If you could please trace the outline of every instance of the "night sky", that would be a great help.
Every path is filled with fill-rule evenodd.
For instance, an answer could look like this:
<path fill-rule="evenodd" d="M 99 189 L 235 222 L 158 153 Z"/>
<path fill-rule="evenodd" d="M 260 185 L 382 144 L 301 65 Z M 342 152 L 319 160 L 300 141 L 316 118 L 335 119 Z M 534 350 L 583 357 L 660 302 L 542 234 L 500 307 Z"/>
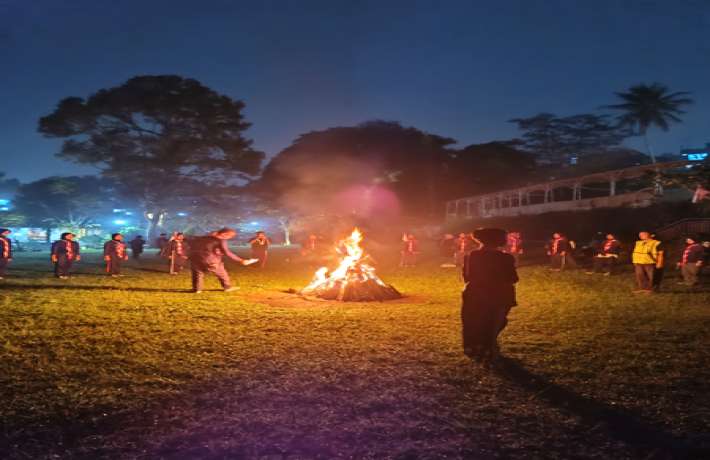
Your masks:
<path fill-rule="evenodd" d="M 517 131 L 506 120 L 545 111 L 565 115 L 590 111 L 614 101 L 612 93 L 638 83 L 659 81 L 674 90 L 690 90 L 696 102 L 685 117 L 685 123 L 666 133 L 653 132 L 652 139 L 658 152 L 676 152 L 683 146 L 701 146 L 710 140 L 710 0 L 658 1 L 609 0 L 363 1 L 209 1 L 94 0 L 86 1 L 0 0 L 0 155 L 3 159 L 0 171 L 25 181 L 50 175 L 92 172 L 52 157 L 60 142 L 43 139 L 36 131 L 38 117 L 49 113 L 60 99 L 69 95 L 85 97 L 99 89 L 118 85 L 133 76 L 143 74 L 175 74 L 195 78 L 215 90 L 246 102 L 246 116 L 253 126 L 247 133 L 257 147 L 273 155 L 303 132 L 376 119 L 397 120 L 421 129 L 460 140 L 461 145 L 514 137 Z"/>

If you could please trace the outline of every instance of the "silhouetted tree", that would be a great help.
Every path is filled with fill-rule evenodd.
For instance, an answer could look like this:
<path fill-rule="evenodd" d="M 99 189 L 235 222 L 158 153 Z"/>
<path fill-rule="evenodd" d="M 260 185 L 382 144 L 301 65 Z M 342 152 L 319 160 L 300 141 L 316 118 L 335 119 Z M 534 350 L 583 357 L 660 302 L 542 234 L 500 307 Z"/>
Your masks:
<path fill-rule="evenodd" d="M 689 93 L 684 91 L 676 92 L 670 92 L 666 86 L 658 83 L 649 84 L 641 84 L 633 86 L 625 92 L 618 92 L 614 94 L 622 101 L 620 103 L 606 106 L 606 108 L 620 112 L 618 119 L 620 125 L 634 129 L 636 134 L 643 136 L 647 152 L 654 164 L 656 160 L 648 139 L 648 129 L 655 126 L 667 132 L 671 123 L 681 123 L 680 115 L 686 113 L 681 108 L 694 102 L 688 97 Z"/>
<path fill-rule="evenodd" d="M 171 75 L 134 77 L 121 86 L 101 90 L 86 99 L 71 97 L 62 100 L 53 113 L 40 119 L 39 130 L 44 136 L 65 139 L 58 157 L 98 167 L 104 177 L 114 179 L 126 195 L 136 200 L 145 211 L 149 235 L 163 222 L 170 202 L 175 196 L 187 196 L 206 191 L 204 186 L 217 187 L 242 179 L 249 179 L 259 172 L 263 154 L 251 148 L 251 141 L 243 137 L 243 133 L 249 126 L 242 114 L 244 103 L 219 94 L 194 80 Z"/>
<path fill-rule="evenodd" d="M 319 208 L 326 212 L 342 211 L 346 213 L 356 206 L 348 206 L 353 201 L 360 205 L 372 198 L 376 205 L 382 204 L 388 193 L 395 194 L 407 213 L 430 214 L 439 213 L 441 181 L 450 153 L 445 147 L 456 142 L 452 139 L 426 133 L 414 128 L 402 126 L 397 122 L 373 121 L 351 127 L 340 127 L 303 134 L 290 146 L 283 150 L 266 166 L 263 175 L 253 189 L 273 201 L 277 208 L 282 207 L 307 215 Z M 349 190 L 354 192 L 338 202 L 338 197 Z"/>
<path fill-rule="evenodd" d="M 564 117 L 559 117 L 549 113 L 543 113 L 527 118 L 517 118 L 509 121 L 517 125 L 519 130 L 523 132 L 521 142 L 518 148 L 535 155 L 545 163 L 560 164 L 568 164 L 571 157 L 576 157 L 603 152 L 620 145 L 623 140 L 631 134 L 627 130 L 610 122 L 609 118 L 604 115 L 588 114 L 581 114 Z"/>

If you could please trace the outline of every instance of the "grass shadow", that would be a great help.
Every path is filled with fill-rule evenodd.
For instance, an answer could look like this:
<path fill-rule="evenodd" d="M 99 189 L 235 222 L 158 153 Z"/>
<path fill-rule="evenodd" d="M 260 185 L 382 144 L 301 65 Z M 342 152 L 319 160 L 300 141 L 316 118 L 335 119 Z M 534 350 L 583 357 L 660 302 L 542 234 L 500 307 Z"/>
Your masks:
<path fill-rule="evenodd" d="M 710 449 L 705 442 L 700 445 L 674 435 L 661 428 L 640 420 L 638 416 L 626 410 L 586 397 L 531 372 L 518 360 L 503 356 L 494 371 L 502 377 L 527 391 L 535 398 L 541 399 L 558 408 L 571 413 L 578 417 L 593 430 L 603 426 L 610 436 L 626 443 L 643 452 L 643 458 L 656 459 L 710 459 Z"/>
<path fill-rule="evenodd" d="M 53 285 L 44 284 L 40 285 L 30 285 L 6 283 L 2 283 L 0 286 L 0 290 L 9 289 L 53 290 L 79 290 L 83 291 L 87 290 L 92 291 L 124 291 L 147 292 L 191 293 L 193 293 L 191 289 L 167 289 L 155 288 L 133 287 L 106 286 L 90 285 L 55 284 Z M 224 291 L 221 289 L 216 289 L 213 291 L 222 292 Z"/>

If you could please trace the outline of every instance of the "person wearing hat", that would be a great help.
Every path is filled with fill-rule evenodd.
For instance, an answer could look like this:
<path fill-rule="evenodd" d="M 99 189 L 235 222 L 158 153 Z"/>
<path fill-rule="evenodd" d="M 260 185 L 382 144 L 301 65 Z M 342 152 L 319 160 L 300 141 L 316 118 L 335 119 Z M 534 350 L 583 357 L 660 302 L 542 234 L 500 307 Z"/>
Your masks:
<path fill-rule="evenodd" d="M 13 253 L 12 246 L 12 242 L 8 236 L 11 232 L 11 230 L 4 228 L 0 228 L 0 279 L 2 279 L 6 276 L 7 268 L 9 264 L 12 260 Z"/>
<path fill-rule="evenodd" d="M 106 271 L 110 276 L 115 277 L 121 276 L 121 266 L 124 261 L 128 260 L 128 256 L 125 243 L 123 241 L 123 235 L 119 233 L 115 233 L 111 235 L 111 240 L 106 242 L 104 245 L 104 259 L 106 262 Z"/>
<path fill-rule="evenodd" d="M 677 268 L 681 270 L 683 281 L 679 283 L 690 286 L 695 286 L 698 282 L 698 275 L 703 264 L 704 252 L 703 246 L 698 242 L 697 238 L 689 236 L 685 239 L 686 245 L 682 253 L 680 261 L 677 264 Z"/>
<path fill-rule="evenodd" d="M 224 291 L 229 292 L 236 290 L 238 288 L 231 286 L 231 280 L 224 266 L 223 259 L 223 255 L 243 265 L 249 265 L 258 261 L 258 259 L 253 259 L 245 260 L 232 253 L 228 247 L 227 241 L 235 237 L 237 234 L 236 230 L 229 228 L 223 228 L 207 235 L 190 239 L 188 257 L 191 263 L 193 293 L 202 293 L 204 282 L 204 277 L 206 273 L 213 273 L 218 279 Z"/>
<path fill-rule="evenodd" d="M 497 337 L 507 324 L 507 316 L 511 308 L 516 305 L 515 284 L 518 280 L 514 257 L 500 250 L 506 243 L 506 230 L 494 228 L 485 228 L 474 231 L 474 238 L 482 245 L 479 249 L 471 252 L 464 258 L 463 275 L 465 286 L 462 297 L 462 308 L 461 315 L 462 321 L 464 354 L 485 364 L 490 364 L 498 355 Z"/>
<path fill-rule="evenodd" d="M 60 239 L 52 243 L 51 248 L 51 260 L 54 265 L 54 276 L 63 280 L 69 278 L 72 265 L 80 260 L 80 244 L 74 240 L 75 235 L 69 231 L 61 234 Z"/>

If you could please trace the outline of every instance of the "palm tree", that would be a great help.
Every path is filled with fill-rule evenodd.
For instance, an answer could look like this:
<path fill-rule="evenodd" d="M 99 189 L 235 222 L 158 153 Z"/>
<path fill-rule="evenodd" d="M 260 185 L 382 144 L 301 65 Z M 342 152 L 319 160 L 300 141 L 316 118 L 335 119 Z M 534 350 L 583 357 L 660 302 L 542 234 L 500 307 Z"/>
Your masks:
<path fill-rule="evenodd" d="M 655 126 L 665 131 L 669 130 L 669 125 L 674 122 L 678 123 L 682 121 L 679 116 L 685 113 L 682 107 L 693 103 L 693 100 L 687 97 L 690 93 L 684 91 L 671 93 L 666 86 L 658 83 L 648 84 L 639 84 L 631 87 L 628 91 L 614 93 L 622 102 L 618 104 L 609 105 L 604 108 L 621 111 L 617 118 L 621 126 L 629 127 L 643 137 L 647 152 L 651 158 L 652 163 L 657 163 L 647 136 L 649 128 Z"/>

